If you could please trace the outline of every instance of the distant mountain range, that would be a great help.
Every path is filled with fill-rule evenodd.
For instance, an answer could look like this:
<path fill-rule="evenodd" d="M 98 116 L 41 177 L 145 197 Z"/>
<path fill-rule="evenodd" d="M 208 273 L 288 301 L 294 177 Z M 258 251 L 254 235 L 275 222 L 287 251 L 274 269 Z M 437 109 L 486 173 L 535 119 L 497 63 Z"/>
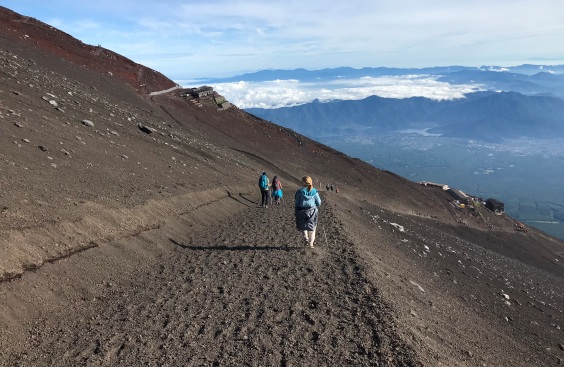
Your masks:
<path fill-rule="evenodd" d="M 560 75 L 564 74 L 564 65 L 537 65 L 526 64 L 522 65 L 508 67 L 494 66 L 469 67 L 467 66 L 449 66 L 418 68 L 411 68 L 367 67 L 358 69 L 350 67 L 345 67 L 331 68 L 316 70 L 308 70 L 303 68 L 299 68 L 290 70 L 274 69 L 270 69 L 223 78 L 204 78 L 199 80 L 203 82 L 207 81 L 215 83 L 222 83 L 242 81 L 253 81 L 253 82 L 274 80 L 279 79 L 295 79 L 303 81 L 312 80 L 342 78 L 348 78 L 388 76 L 415 75 L 427 74 L 430 75 L 449 75 L 455 73 L 470 73 L 468 74 L 482 72 L 486 73 L 511 74 L 509 75 L 518 74 L 525 76 L 532 76 L 539 73 L 546 74 Z"/>
<path fill-rule="evenodd" d="M 406 129 L 431 129 L 427 132 L 453 137 L 461 137 L 495 141 L 505 138 L 526 137 L 539 138 L 564 137 L 564 65 L 521 65 L 507 68 L 495 66 L 472 67 L 456 66 L 421 68 L 367 68 L 357 69 L 345 67 L 312 71 L 303 69 L 287 70 L 268 70 L 221 79 L 210 80 L 211 83 L 242 81 L 254 82 L 281 79 L 327 81 L 346 78 L 411 75 L 432 75 L 440 81 L 455 85 L 460 84 L 478 85 L 484 91 L 467 94 L 463 99 L 438 101 L 421 97 L 398 99 L 373 96 L 360 100 L 349 101 L 337 100 L 325 103 L 317 101 L 299 106 L 272 109 L 250 108 L 245 110 L 255 115 L 293 129 L 314 138 L 335 135 L 375 134 Z"/>
<path fill-rule="evenodd" d="M 483 85 L 486 89 L 500 91 L 512 91 L 530 95 L 538 94 L 543 95 L 549 95 L 564 98 L 564 74 L 562 73 L 564 66 L 547 67 L 537 68 L 538 72 L 531 75 L 524 73 L 533 69 L 523 66 L 515 68 L 523 73 L 519 73 L 512 71 L 496 71 L 476 69 L 472 70 L 465 69 L 449 73 L 441 73 L 438 80 L 452 84 L 478 84 Z M 541 70 L 551 70 L 549 72 Z"/>
<path fill-rule="evenodd" d="M 272 109 L 249 108 L 248 112 L 267 120 L 280 124 L 312 137 L 359 135 L 370 135 L 406 129 L 426 129 L 430 133 L 441 134 L 445 136 L 470 138 L 491 141 L 497 141 L 504 138 L 530 137 L 537 138 L 564 137 L 564 100 L 550 96 L 529 96 L 515 92 L 478 92 L 468 94 L 462 99 L 439 101 L 421 97 L 398 99 L 373 96 L 360 100 L 323 103 L 315 102 L 298 106 Z"/>
<path fill-rule="evenodd" d="M 399 76 L 414 75 L 433 75 L 440 81 L 452 84 L 476 84 L 487 90 L 500 91 L 512 91 L 530 95 L 534 94 L 549 95 L 564 98 L 564 65 L 537 65 L 526 64 L 512 67 L 488 66 L 475 67 L 459 66 L 432 67 L 422 68 L 395 68 L 379 67 L 375 68 L 367 67 L 359 69 L 344 67 L 316 70 L 308 70 L 301 68 L 290 70 L 266 70 L 223 78 L 199 79 L 198 83 L 207 84 L 228 83 L 241 81 L 252 82 L 257 82 L 277 80 L 298 80 L 303 82 L 312 81 L 328 81 L 342 79 L 353 79 L 365 77 Z"/>

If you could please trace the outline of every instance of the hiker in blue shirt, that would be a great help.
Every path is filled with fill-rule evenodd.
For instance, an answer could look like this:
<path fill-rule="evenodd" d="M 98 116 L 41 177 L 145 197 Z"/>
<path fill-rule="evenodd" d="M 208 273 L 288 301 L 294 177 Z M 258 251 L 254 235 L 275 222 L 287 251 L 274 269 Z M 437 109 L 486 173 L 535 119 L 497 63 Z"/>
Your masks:
<path fill-rule="evenodd" d="M 269 181 L 266 172 L 263 172 L 261 176 L 259 178 L 258 185 L 261 192 L 261 207 L 268 208 L 269 192 Z"/>
<path fill-rule="evenodd" d="M 318 221 L 318 208 L 321 204 L 321 200 L 319 194 L 315 188 L 313 188 L 312 178 L 308 176 L 304 176 L 302 179 L 302 184 L 303 188 L 299 189 L 295 194 L 295 208 L 296 226 L 299 231 L 301 231 L 304 237 L 306 245 L 313 249 L 314 246 L 315 234 Z"/>

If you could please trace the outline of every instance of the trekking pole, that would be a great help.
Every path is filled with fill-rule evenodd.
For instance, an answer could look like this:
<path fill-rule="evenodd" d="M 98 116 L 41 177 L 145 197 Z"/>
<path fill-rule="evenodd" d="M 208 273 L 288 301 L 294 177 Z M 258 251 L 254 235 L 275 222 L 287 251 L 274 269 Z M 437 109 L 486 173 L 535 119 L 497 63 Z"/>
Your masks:
<path fill-rule="evenodd" d="M 323 230 L 326 243 L 326 246 L 328 246 L 328 243 L 326 234 L 324 226 L 322 225 Z"/>

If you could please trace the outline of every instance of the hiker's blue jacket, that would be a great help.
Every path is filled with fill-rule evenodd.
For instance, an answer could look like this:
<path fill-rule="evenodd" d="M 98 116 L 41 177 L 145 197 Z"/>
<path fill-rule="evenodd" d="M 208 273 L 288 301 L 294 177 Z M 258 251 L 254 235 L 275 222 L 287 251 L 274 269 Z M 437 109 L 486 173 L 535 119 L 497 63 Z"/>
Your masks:
<path fill-rule="evenodd" d="M 320 206 L 321 202 L 320 196 L 315 188 L 313 188 L 309 192 L 307 187 L 301 189 L 296 192 L 295 197 L 295 210 L 297 211 Z"/>
<path fill-rule="evenodd" d="M 265 191 L 269 189 L 269 182 L 268 177 L 264 174 L 259 177 L 258 186 L 261 191 Z"/>

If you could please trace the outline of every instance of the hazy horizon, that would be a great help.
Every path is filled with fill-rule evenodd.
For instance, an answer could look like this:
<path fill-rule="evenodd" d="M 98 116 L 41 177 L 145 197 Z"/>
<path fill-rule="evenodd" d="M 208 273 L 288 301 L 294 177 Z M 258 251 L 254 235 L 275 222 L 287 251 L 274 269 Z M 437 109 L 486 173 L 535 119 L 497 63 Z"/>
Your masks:
<path fill-rule="evenodd" d="M 227 76 L 249 70 L 309 68 L 314 69 L 332 68 L 347 64 L 353 67 L 376 66 L 417 68 L 432 65 L 506 66 L 530 63 L 564 63 L 564 53 L 561 47 L 564 42 L 564 2 L 557 0 L 538 0 L 532 6 L 530 1 L 515 0 L 510 3 L 479 0 L 464 2 L 438 0 L 431 3 L 414 0 L 336 2 L 329 4 L 320 0 L 304 1 L 266 2 L 242 0 L 202 2 L 137 0 L 82 2 L 63 0 L 41 1 L 3 0 L 2 5 L 23 15 L 33 17 L 63 31 L 88 44 L 102 46 L 158 71 L 172 79 Z"/>

